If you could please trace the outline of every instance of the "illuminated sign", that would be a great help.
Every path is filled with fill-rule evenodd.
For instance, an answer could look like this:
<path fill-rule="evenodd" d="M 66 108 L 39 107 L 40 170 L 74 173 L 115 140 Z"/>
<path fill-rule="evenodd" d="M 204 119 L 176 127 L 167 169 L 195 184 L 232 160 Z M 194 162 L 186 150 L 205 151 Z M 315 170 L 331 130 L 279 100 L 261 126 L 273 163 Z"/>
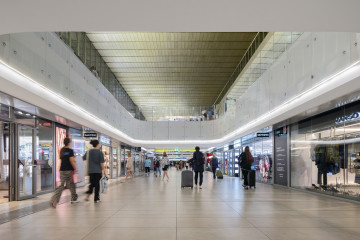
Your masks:
<path fill-rule="evenodd" d="M 52 123 L 50 122 L 41 122 L 43 123 L 39 123 L 39 126 L 47 127 L 51 127 L 52 125 Z"/>
<path fill-rule="evenodd" d="M 97 133 L 85 133 L 82 135 L 86 138 L 96 138 L 97 137 Z"/>
<path fill-rule="evenodd" d="M 156 154 L 157 153 L 161 153 L 165 152 L 170 153 L 192 153 L 196 150 L 194 149 L 179 149 L 175 148 L 177 149 L 155 149 Z"/>
<path fill-rule="evenodd" d="M 257 133 L 257 137 L 269 137 L 269 133 Z"/>
<path fill-rule="evenodd" d="M 275 133 L 277 136 L 286 135 L 287 133 L 287 126 L 284 126 L 284 127 L 276 129 Z"/>
<path fill-rule="evenodd" d="M 100 136 L 100 143 L 108 145 L 111 145 L 111 141 L 110 138 L 109 138 L 105 136 Z"/>
<path fill-rule="evenodd" d="M 340 116 L 335 119 L 335 123 L 337 124 L 347 122 L 360 118 L 360 112 L 353 112 L 355 113 L 351 113 L 343 116 Z"/>

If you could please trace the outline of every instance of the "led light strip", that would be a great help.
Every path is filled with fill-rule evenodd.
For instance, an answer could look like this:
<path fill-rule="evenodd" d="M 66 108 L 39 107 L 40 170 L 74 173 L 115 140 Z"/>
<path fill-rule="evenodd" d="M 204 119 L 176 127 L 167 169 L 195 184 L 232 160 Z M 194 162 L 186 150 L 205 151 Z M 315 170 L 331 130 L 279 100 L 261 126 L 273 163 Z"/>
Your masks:
<path fill-rule="evenodd" d="M 308 101 L 313 97 L 325 92 L 327 92 L 323 90 L 330 86 L 336 86 L 343 83 L 343 79 L 357 73 L 356 77 L 360 75 L 360 60 L 339 72 L 331 76 L 326 78 L 311 88 L 303 92 L 272 110 L 260 116 L 254 120 L 226 135 L 221 138 L 212 140 L 141 140 L 133 138 L 87 111 L 70 100 L 37 82 L 30 77 L 0 60 L 0 72 L 4 75 L 8 74 L 15 83 L 20 86 L 25 86 L 31 84 L 31 89 L 27 88 L 28 91 L 37 92 L 41 93 L 41 96 L 53 100 L 52 102 L 67 109 L 72 109 L 74 113 L 83 118 L 91 122 L 94 122 L 100 129 L 102 128 L 113 133 L 121 139 L 124 139 L 136 146 L 149 145 L 217 145 L 222 144 L 239 135 L 259 125 L 263 124 L 300 104 Z"/>

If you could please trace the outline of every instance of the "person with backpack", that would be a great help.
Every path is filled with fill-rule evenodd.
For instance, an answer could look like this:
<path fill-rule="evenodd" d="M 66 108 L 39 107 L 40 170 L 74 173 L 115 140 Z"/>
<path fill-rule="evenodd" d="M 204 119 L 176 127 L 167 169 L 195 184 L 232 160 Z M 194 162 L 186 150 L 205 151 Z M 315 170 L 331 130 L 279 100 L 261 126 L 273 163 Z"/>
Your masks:
<path fill-rule="evenodd" d="M 192 165 L 195 172 L 195 188 L 197 185 L 199 176 L 200 174 L 199 188 L 202 189 L 203 178 L 204 166 L 205 162 L 205 158 L 202 152 L 200 152 L 200 147 L 196 146 L 195 149 L 196 150 L 193 154 L 193 159 L 192 157 L 189 161 Z"/>
<path fill-rule="evenodd" d="M 160 178 L 161 176 L 161 164 L 159 159 L 157 158 L 155 163 L 156 169 L 156 176 L 157 178 L 157 173 L 159 173 Z"/>
<path fill-rule="evenodd" d="M 249 189 L 248 176 L 248 175 L 251 170 L 251 165 L 253 164 L 254 160 L 252 155 L 250 151 L 248 146 L 246 146 L 244 152 L 242 152 L 239 158 L 240 162 L 240 166 L 242 170 L 242 173 L 244 177 L 244 181 L 243 186 L 246 190 Z"/>
<path fill-rule="evenodd" d="M 217 178 L 216 177 L 216 170 L 218 167 L 218 160 L 215 153 L 213 153 L 213 156 L 211 160 L 210 161 L 210 165 L 212 169 L 213 175 L 213 179 Z"/>

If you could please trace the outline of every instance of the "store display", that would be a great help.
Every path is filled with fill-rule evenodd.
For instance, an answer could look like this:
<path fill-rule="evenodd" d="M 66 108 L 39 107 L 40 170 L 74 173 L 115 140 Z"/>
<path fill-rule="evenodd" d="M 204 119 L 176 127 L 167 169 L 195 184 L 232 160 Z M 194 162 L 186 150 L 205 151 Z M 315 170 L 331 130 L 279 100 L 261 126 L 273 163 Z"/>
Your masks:
<path fill-rule="evenodd" d="M 355 177 L 354 182 L 358 184 L 360 184 L 360 155 L 359 155 L 360 153 L 357 153 L 356 156 L 355 160 L 353 160 L 353 166 L 355 174 Z"/>

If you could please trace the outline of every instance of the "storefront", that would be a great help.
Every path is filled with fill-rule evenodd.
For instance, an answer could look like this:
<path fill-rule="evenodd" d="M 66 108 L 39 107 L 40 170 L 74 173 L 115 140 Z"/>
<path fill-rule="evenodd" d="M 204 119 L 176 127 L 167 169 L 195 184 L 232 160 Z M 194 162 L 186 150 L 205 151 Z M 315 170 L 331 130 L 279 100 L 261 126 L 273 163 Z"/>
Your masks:
<path fill-rule="evenodd" d="M 112 143 L 112 156 L 111 173 L 111 178 L 116 178 L 120 176 L 120 167 L 121 167 L 119 163 L 120 163 L 120 144 L 117 142 L 113 140 Z"/>
<path fill-rule="evenodd" d="M 9 201 L 10 191 L 9 193 L 10 185 L 10 130 L 10 122 L 12 121 L 11 116 L 11 109 L 8 105 L 0 104 L 0 203 Z"/>
<path fill-rule="evenodd" d="M 223 156 L 224 158 L 223 153 L 223 148 L 218 148 L 214 150 L 215 154 L 216 158 L 217 156 L 218 162 L 218 167 L 220 171 L 224 172 L 224 161 Z"/>
<path fill-rule="evenodd" d="M 111 179 L 112 170 L 111 172 L 112 166 L 112 150 L 111 139 L 108 137 L 104 135 L 100 135 L 99 140 L 99 141 L 101 145 L 101 149 L 104 155 L 106 176 L 107 174 Z"/>
<path fill-rule="evenodd" d="M 64 146 L 64 140 L 67 136 L 68 135 L 67 128 L 66 126 L 59 124 L 55 124 L 55 144 L 56 162 L 55 164 L 56 168 L 56 187 L 60 185 L 60 168 L 61 164 L 60 153 L 61 148 Z"/>
<path fill-rule="evenodd" d="M 121 146 L 120 157 L 120 161 L 119 176 L 126 176 L 126 159 L 127 161 L 126 148 L 123 146 Z"/>
<path fill-rule="evenodd" d="M 134 168 L 134 176 L 139 176 L 143 170 L 142 169 L 143 156 L 140 147 L 134 147 L 136 148 L 132 148 L 131 153 L 132 153 Z"/>
<path fill-rule="evenodd" d="M 291 147 L 290 151 L 291 167 L 291 186 L 294 187 L 347 198 L 359 200 L 360 192 L 360 101 L 358 101 L 320 114 L 301 121 L 291 125 L 291 135 L 290 139 Z"/>
<path fill-rule="evenodd" d="M 254 159 L 254 162 L 251 168 L 256 171 L 256 181 L 261 182 L 268 183 L 272 183 L 273 167 L 273 135 L 270 126 L 257 132 L 245 136 L 238 140 L 234 141 L 234 145 L 226 146 L 224 148 L 224 160 L 229 160 L 225 162 L 225 174 L 232 176 L 239 177 L 237 176 L 243 177 L 241 173 L 239 173 L 240 165 L 239 156 L 244 150 L 247 145 Z M 229 150 L 226 151 L 227 148 L 234 148 Z"/>
<path fill-rule="evenodd" d="M 86 165 L 85 161 L 83 161 L 82 157 L 85 153 L 85 139 L 83 138 L 83 134 L 82 129 L 69 128 L 69 136 L 72 140 L 72 147 L 74 151 L 75 158 L 77 166 L 78 172 L 80 176 L 82 181 L 81 182 L 76 184 L 77 188 L 85 185 L 86 184 L 85 177 L 87 175 L 86 170 Z"/>

